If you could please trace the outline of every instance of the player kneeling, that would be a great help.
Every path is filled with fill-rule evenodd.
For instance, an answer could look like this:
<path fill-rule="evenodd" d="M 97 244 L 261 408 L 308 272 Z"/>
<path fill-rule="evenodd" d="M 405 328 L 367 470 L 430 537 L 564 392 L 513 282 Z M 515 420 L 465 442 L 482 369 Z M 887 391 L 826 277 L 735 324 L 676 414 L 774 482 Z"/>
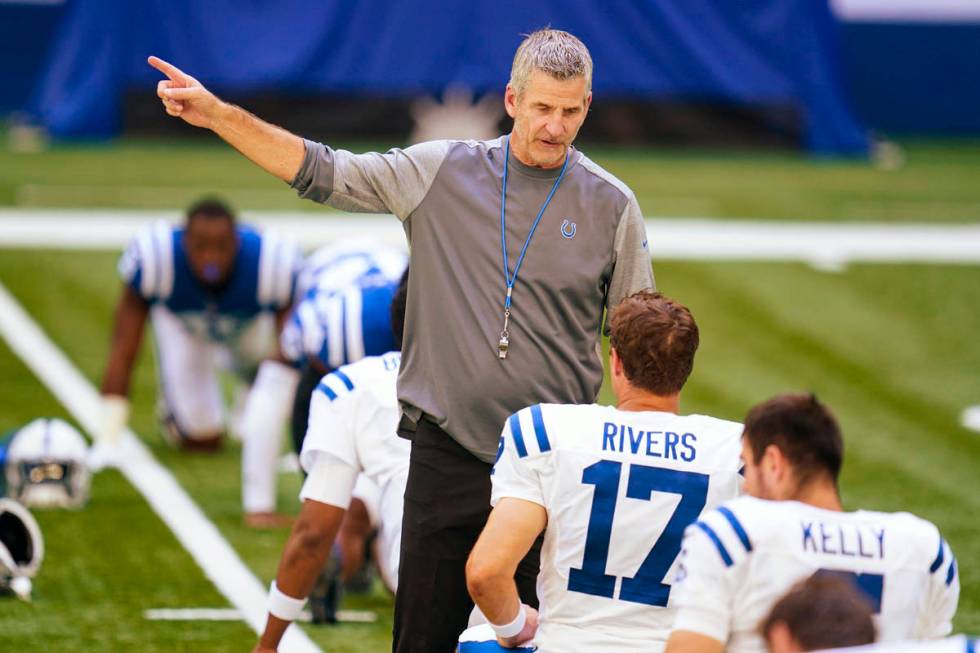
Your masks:
<path fill-rule="evenodd" d="M 324 565 L 352 497 L 358 476 L 362 473 L 380 489 L 380 521 L 377 559 L 381 574 L 391 590 L 395 590 L 399 557 L 403 499 L 409 464 L 410 443 L 396 435 L 399 412 L 396 385 L 401 353 L 393 351 L 382 356 L 366 358 L 327 374 L 317 387 L 312 400 L 308 431 L 301 454 L 301 463 L 308 474 L 301 493 L 303 504 L 281 558 L 277 576 L 270 589 L 266 627 L 255 651 L 275 650 L 290 622 L 297 618 Z M 404 321 L 406 284 L 402 283 L 392 301 L 391 318 L 396 344 L 400 348 Z"/>
<path fill-rule="evenodd" d="M 843 512 L 837 486 L 844 446 L 836 420 L 812 395 L 780 395 L 753 408 L 746 417 L 743 450 L 745 492 L 750 495 L 725 504 L 687 528 L 674 594 L 679 611 L 667 653 L 701 653 L 763 651 L 765 646 L 756 628 L 780 596 L 801 579 L 822 574 L 847 578 L 857 585 L 871 602 L 881 641 L 943 637 L 949 633 L 960 590 L 952 552 L 934 525 L 909 513 Z"/>
<path fill-rule="evenodd" d="M 500 646 L 511 647 L 532 640 L 539 652 L 656 651 L 664 648 L 674 617 L 669 580 L 685 527 L 709 508 L 737 495 L 741 425 L 701 415 L 679 416 L 679 394 L 690 374 L 699 340 L 697 325 L 687 308 L 657 293 L 641 291 L 616 306 L 611 319 L 611 371 L 618 406 L 580 405 L 534 405 L 511 416 L 504 429 L 492 478 L 494 509 L 467 563 L 467 583 L 472 597 L 492 625 Z M 543 529 L 544 535 L 539 580 L 540 616 L 520 602 L 513 578 L 516 567 Z M 469 630 L 460 641 L 461 652 L 474 647 Z"/>

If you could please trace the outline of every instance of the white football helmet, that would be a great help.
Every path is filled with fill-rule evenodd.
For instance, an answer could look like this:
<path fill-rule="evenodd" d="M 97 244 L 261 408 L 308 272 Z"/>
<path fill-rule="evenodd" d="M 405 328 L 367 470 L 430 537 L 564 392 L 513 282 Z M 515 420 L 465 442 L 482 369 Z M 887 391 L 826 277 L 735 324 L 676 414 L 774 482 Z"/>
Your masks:
<path fill-rule="evenodd" d="M 4 468 L 6 495 L 30 507 L 49 508 L 74 508 L 82 506 L 88 500 L 90 483 L 90 472 L 86 463 L 87 444 L 84 438 L 74 427 L 60 419 L 39 418 L 27 424 L 15 433 L 7 447 Z"/>
<path fill-rule="evenodd" d="M 30 579 L 36 575 L 42 562 L 44 551 L 43 539 L 38 524 L 28 510 L 14 500 L 2 498 L 0 502 L 0 590 L 10 590 L 24 599 L 29 599 L 31 588 Z"/>

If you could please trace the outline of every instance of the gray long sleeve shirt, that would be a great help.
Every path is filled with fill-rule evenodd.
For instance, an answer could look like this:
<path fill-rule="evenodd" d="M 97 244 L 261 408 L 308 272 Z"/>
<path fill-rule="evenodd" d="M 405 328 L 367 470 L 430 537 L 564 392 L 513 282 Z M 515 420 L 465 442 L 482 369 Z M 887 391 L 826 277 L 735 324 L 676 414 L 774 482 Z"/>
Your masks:
<path fill-rule="evenodd" d="M 530 243 L 513 291 L 509 355 L 502 361 L 497 355 L 506 289 L 500 234 L 501 192 L 506 136 L 490 141 L 433 141 L 383 153 L 354 154 L 306 140 L 305 160 L 292 184 L 299 195 L 343 210 L 395 214 L 403 223 L 412 253 L 403 352 L 397 393 L 407 416 L 416 421 L 425 413 L 472 454 L 489 463 L 494 460 L 502 426 L 510 414 L 532 403 L 592 403 L 596 398 L 603 378 L 600 333 L 604 311 L 628 295 L 654 285 L 642 214 L 634 195 L 624 184 L 575 149 L 570 150 L 567 170 Z M 522 163 L 510 154 L 505 222 L 511 273 L 533 222 L 560 169 L 538 169 Z"/>

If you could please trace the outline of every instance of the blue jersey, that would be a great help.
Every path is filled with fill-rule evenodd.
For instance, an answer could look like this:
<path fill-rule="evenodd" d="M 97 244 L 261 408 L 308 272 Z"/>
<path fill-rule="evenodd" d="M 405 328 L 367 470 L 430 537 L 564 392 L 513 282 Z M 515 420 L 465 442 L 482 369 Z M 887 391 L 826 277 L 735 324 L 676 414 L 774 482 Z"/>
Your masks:
<path fill-rule="evenodd" d="M 272 232 L 261 233 L 245 225 L 237 225 L 239 247 L 228 282 L 218 290 L 211 289 L 199 281 L 191 269 L 183 243 L 184 229 L 161 221 L 140 230 L 134 237 L 120 259 L 118 268 L 121 279 L 141 297 L 150 303 L 164 306 L 182 320 L 188 329 L 210 340 L 223 342 L 233 338 L 259 313 L 287 308 L 293 301 L 296 278 L 301 262 L 301 253 L 295 243 Z"/>
<path fill-rule="evenodd" d="M 280 347 L 285 358 L 297 365 L 315 358 L 329 370 L 358 361 L 366 356 L 377 356 L 397 348 L 390 320 L 390 306 L 399 283 L 374 274 L 359 278 L 345 288 L 332 291 L 317 287 L 312 288 L 293 310 L 280 336 Z"/>

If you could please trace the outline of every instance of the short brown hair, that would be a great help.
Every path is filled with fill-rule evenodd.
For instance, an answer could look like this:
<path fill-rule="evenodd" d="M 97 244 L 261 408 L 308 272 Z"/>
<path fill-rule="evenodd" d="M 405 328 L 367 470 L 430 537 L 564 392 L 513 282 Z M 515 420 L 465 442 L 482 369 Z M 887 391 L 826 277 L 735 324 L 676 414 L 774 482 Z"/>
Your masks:
<path fill-rule="evenodd" d="M 695 353 L 699 345 L 699 331 L 693 316 L 685 306 L 657 292 L 641 291 L 624 299 L 614 308 L 610 322 L 610 343 L 622 360 L 626 378 L 635 386 L 662 396 L 679 393 L 692 371 Z"/>
<path fill-rule="evenodd" d="M 784 623 L 796 641 L 805 651 L 810 651 L 866 645 L 874 642 L 876 636 L 871 607 L 864 595 L 849 581 L 837 576 L 818 574 L 796 584 L 773 607 L 760 626 L 760 633 L 767 641 L 774 626 L 779 623 Z"/>
<path fill-rule="evenodd" d="M 824 473 L 836 484 L 843 463 L 843 440 L 837 421 L 829 409 L 812 394 L 788 394 L 779 395 L 753 407 L 749 412 L 744 423 L 744 435 L 752 452 L 754 462 L 759 463 L 768 446 L 775 445 L 790 462 L 800 483 L 804 484 L 817 474 Z"/>

